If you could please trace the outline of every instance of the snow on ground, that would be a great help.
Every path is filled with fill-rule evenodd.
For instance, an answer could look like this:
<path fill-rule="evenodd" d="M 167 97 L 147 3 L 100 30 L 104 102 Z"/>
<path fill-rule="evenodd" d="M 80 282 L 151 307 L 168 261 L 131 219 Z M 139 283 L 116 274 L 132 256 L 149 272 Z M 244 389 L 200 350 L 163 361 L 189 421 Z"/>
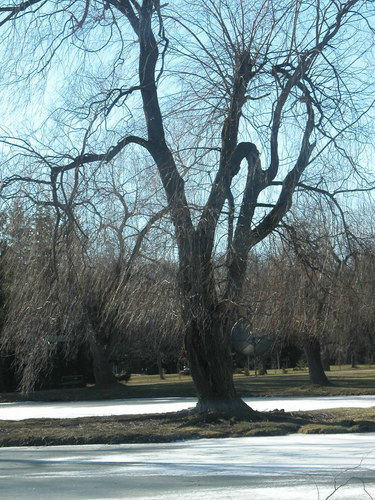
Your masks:
<path fill-rule="evenodd" d="M 41 500 L 90 499 L 114 499 L 133 498 L 173 500 L 202 499 L 236 499 L 319 500 L 327 498 L 356 500 L 375 498 L 375 433 L 342 435 L 307 435 L 297 434 L 288 436 L 215 439 L 159 444 L 103 445 L 17 448 L 3 448 L 0 453 L 0 497 L 10 499 L 36 498 Z"/>
<path fill-rule="evenodd" d="M 8 499 L 73 500 L 115 499 L 134 498 L 139 499 L 188 500 L 234 499 L 321 500 L 327 498 L 357 500 L 375 498 L 375 432 L 366 434 L 308 435 L 297 434 L 286 436 L 216 439 L 156 444 L 145 444 L 2 448 L 0 452 L 0 498 Z M 122 400 L 111 401 L 42 403 L 28 402 L 0 404 L 0 419 L 47 418 L 163 412 L 180 410 L 194 405 L 195 399 L 168 398 L 164 399 Z M 375 405 L 375 396 L 305 398 L 244 398 L 248 404 L 258 410 L 284 409 L 290 411 L 343 407 L 369 407 Z"/>
<path fill-rule="evenodd" d="M 28 402 L 0 403 L 0 420 L 21 420 L 29 418 L 72 418 L 90 416 L 103 416 L 133 414 L 146 414 L 178 411 L 196 405 L 196 399 L 192 398 L 148 398 L 146 399 L 134 399 L 95 401 L 69 402 Z M 276 409 L 283 409 L 287 411 L 293 411 L 348 407 L 367 408 L 375 405 L 375 396 L 347 396 L 343 397 L 286 398 L 244 398 L 245 402 L 250 405 L 253 409 L 261 411 L 270 411 Z"/>

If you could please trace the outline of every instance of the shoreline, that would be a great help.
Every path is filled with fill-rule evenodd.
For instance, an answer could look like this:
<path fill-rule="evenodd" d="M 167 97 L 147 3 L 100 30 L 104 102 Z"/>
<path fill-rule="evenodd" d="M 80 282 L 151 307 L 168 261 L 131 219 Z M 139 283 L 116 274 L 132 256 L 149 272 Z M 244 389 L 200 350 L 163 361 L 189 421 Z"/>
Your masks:
<path fill-rule="evenodd" d="M 318 434 L 327 434 L 375 432 L 375 407 L 369 408 L 344 408 L 296 412 L 273 411 L 269 412 L 257 412 L 261 419 L 255 422 L 227 419 L 210 415 L 200 419 L 197 414 L 185 410 L 178 412 L 143 415 L 122 415 L 107 417 L 84 417 L 68 419 L 29 419 L 20 421 L 10 420 L 0 421 L 0 447 L 42 446 L 100 444 L 160 443 L 194 439 L 284 435 L 295 433 Z"/>

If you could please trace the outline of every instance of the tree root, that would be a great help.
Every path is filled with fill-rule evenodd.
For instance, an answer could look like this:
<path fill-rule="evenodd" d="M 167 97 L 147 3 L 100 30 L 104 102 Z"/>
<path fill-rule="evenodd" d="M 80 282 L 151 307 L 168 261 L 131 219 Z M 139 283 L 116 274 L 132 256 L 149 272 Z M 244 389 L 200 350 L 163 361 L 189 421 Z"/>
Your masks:
<path fill-rule="evenodd" d="M 226 421 L 230 425 L 232 425 L 236 422 L 242 421 L 255 422 L 263 420 L 263 414 L 252 409 L 239 398 L 229 400 L 219 400 L 199 401 L 194 409 L 189 411 L 191 416 L 188 422 L 184 422 L 180 427 Z"/>

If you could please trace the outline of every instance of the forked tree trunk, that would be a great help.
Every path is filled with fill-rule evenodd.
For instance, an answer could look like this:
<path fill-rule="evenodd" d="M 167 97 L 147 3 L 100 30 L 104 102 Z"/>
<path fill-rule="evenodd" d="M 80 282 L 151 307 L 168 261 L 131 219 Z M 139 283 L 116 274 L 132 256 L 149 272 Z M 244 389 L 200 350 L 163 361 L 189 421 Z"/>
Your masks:
<path fill-rule="evenodd" d="M 233 381 L 232 372 L 232 359 L 230 345 L 230 332 L 223 317 L 215 317 L 215 313 L 207 320 L 204 326 L 200 325 L 195 321 L 191 321 L 186 337 L 186 347 L 189 354 L 191 373 L 197 391 L 198 401 L 196 409 L 199 413 L 206 413 L 211 412 L 225 416 L 255 420 L 259 420 L 258 414 L 243 402 L 236 392 Z"/>
<path fill-rule="evenodd" d="M 324 386 L 329 385 L 329 381 L 325 374 L 323 367 L 321 356 L 320 343 L 316 338 L 312 336 L 305 337 L 304 349 L 306 356 L 308 365 L 310 382 L 313 384 Z"/>

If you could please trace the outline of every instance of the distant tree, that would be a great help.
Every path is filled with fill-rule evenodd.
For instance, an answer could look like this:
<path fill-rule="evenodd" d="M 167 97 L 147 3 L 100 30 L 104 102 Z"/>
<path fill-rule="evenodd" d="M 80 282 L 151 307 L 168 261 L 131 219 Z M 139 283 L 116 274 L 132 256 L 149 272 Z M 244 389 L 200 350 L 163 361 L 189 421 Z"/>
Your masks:
<path fill-rule="evenodd" d="M 286 251 L 290 253 L 290 260 L 293 266 L 291 273 L 298 286 L 298 292 L 292 312 L 293 318 L 291 325 L 305 353 L 309 370 L 310 381 L 314 384 L 325 385 L 329 383 L 324 370 L 321 353 L 321 345 L 328 343 L 334 323 L 334 316 L 339 298 L 341 281 L 340 276 L 352 254 L 350 249 L 340 247 L 340 236 L 336 234 L 337 228 L 327 227 L 327 220 L 311 213 L 308 219 L 291 220 L 284 224 L 283 239 L 284 243 L 287 247 Z M 341 234 L 341 238 L 345 238 L 345 234 Z"/>
<path fill-rule="evenodd" d="M 340 363 L 349 361 L 354 368 L 361 355 L 363 362 L 370 362 L 375 354 L 374 332 L 375 328 L 375 246 L 373 228 L 369 227 L 369 231 L 364 228 L 368 215 L 358 214 L 355 228 L 357 237 L 357 242 L 354 257 L 343 270 L 340 276 L 340 286 L 335 313 L 335 323 L 332 329 L 331 339 L 337 349 L 337 358 Z"/>
<path fill-rule="evenodd" d="M 3 334 L 3 330 L 6 319 L 6 282 L 5 284 L 6 276 L 6 260 L 5 258 L 8 244 L 7 244 L 5 232 L 6 222 L 7 219 L 4 213 L 0 213 L 0 343 Z M 13 379 L 11 367 L 11 363 L 13 359 L 11 352 L 0 351 L 0 390 L 5 391 L 9 391 L 13 389 Z"/>
<path fill-rule="evenodd" d="M 4 258 L 4 282 L 6 299 L 5 306 L 7 314 L 3 327 L 1 339 L 2 352 L 14 354 L 22 387 L 27 390 L 34 385 L 40 372 L 50 363 L 53 352 L 53 346 L 48 340 L 49 331 L 53 337 L 57 327 L 57 320 L 55 312 L 56 304 L 56 289 L 54 282 L 49 252 L 51 247 L 49 243 L 53 229 L 49 215 L 42 210 L 35 213 L 35 218 L 29 216 L 18 203 L 9 214 L 8 226 L 5 232 L 8 244 L 7 252 Z"/>
<path fill-rule="evenodd" d="M 322 354 L 335 360 L 336 352 L 341 353 L 338 361 L 353 359 L 366 347 L 370 354 L 373 350 L 372 335 L 374 314 L 372 261 L 373 257 L 371 236 L 362 229 L 366 218 L 358 213 L 358 207 L 353 208 L 351 214 L 347 213 L 344 221 L 337 220 L 334 215 L 322 208 L 313 212 L 309 208 L 302 212 L 290 214 L 277 232 L 279 237 L 274 237 L 271 244 L 264 252 L 259 269 L 252 269 L 247 279 L 252 296 L 250 302 L 253 306 L 253 331 L 273 332 L 283 342 L 290 341 L 300 346 L 308 362 L 311 383 L 323 385 L 328 384 Z M 272 289 L 272 294 L 267 293 Z"/>
<path fill-rule="evenodd" d="M 177 267 L 165 262 L 159 262 L 151 265 L 144 263 L 134 272 L 125 289 L 126 298 L 118 309 L 117 318 L 117 323 L 122 330 L 128 332 L 125 338 L 130 354 L 137 353 L 137 357 L 157 365 L 160 378 L 163 379 L 163 363 L 169 359 L 174 359 L 176 369 L 178 360 L 183 357 L 183 342 L 185 327 L 181 315 L 177 278 Z"/>
<path fill-rule="evenodd" d="M 147 237 L 154 223 L 163 216 L 164 210 L 151 217 L 141 230 L 132 230 L 132 240 L 128 234 L 129 242 L 125 243 L 125 231 L 128 227 L 131 213 L 126 211 L 119 227 L 113 220 L 111 224 L 115 233 L 114 248 L 95 253 L 96 242 L 103 237 L 101 231 L 89 241 L 79 222 L 65 217 L 65 222 L 59 224 L 58 217 L 53 209 L 43 205 L 28 212 L 17 203 L 9 220 L 7 235 L 10 244 L 5 258 L 6 272 L 5 283 L 7 316 L 1 340 L 3 351 L 15 353 L 15 360 L 21 379 L 20 386 L 25 393 L 31 391 L 39 379 L 48 375 L 54 369 L 56 356 L 75 357 L 82 346 L 86 347 L 92 362 L 96 385 L 102 387 L 117 383 L 112 368 L 119 355 L 116 349 L 119 337 L 125 337 L 125 332 L 119 330 L 118 313 L 118 303 L 126 303 L 126 286 L 134 269 L 143 240 Z"/>

